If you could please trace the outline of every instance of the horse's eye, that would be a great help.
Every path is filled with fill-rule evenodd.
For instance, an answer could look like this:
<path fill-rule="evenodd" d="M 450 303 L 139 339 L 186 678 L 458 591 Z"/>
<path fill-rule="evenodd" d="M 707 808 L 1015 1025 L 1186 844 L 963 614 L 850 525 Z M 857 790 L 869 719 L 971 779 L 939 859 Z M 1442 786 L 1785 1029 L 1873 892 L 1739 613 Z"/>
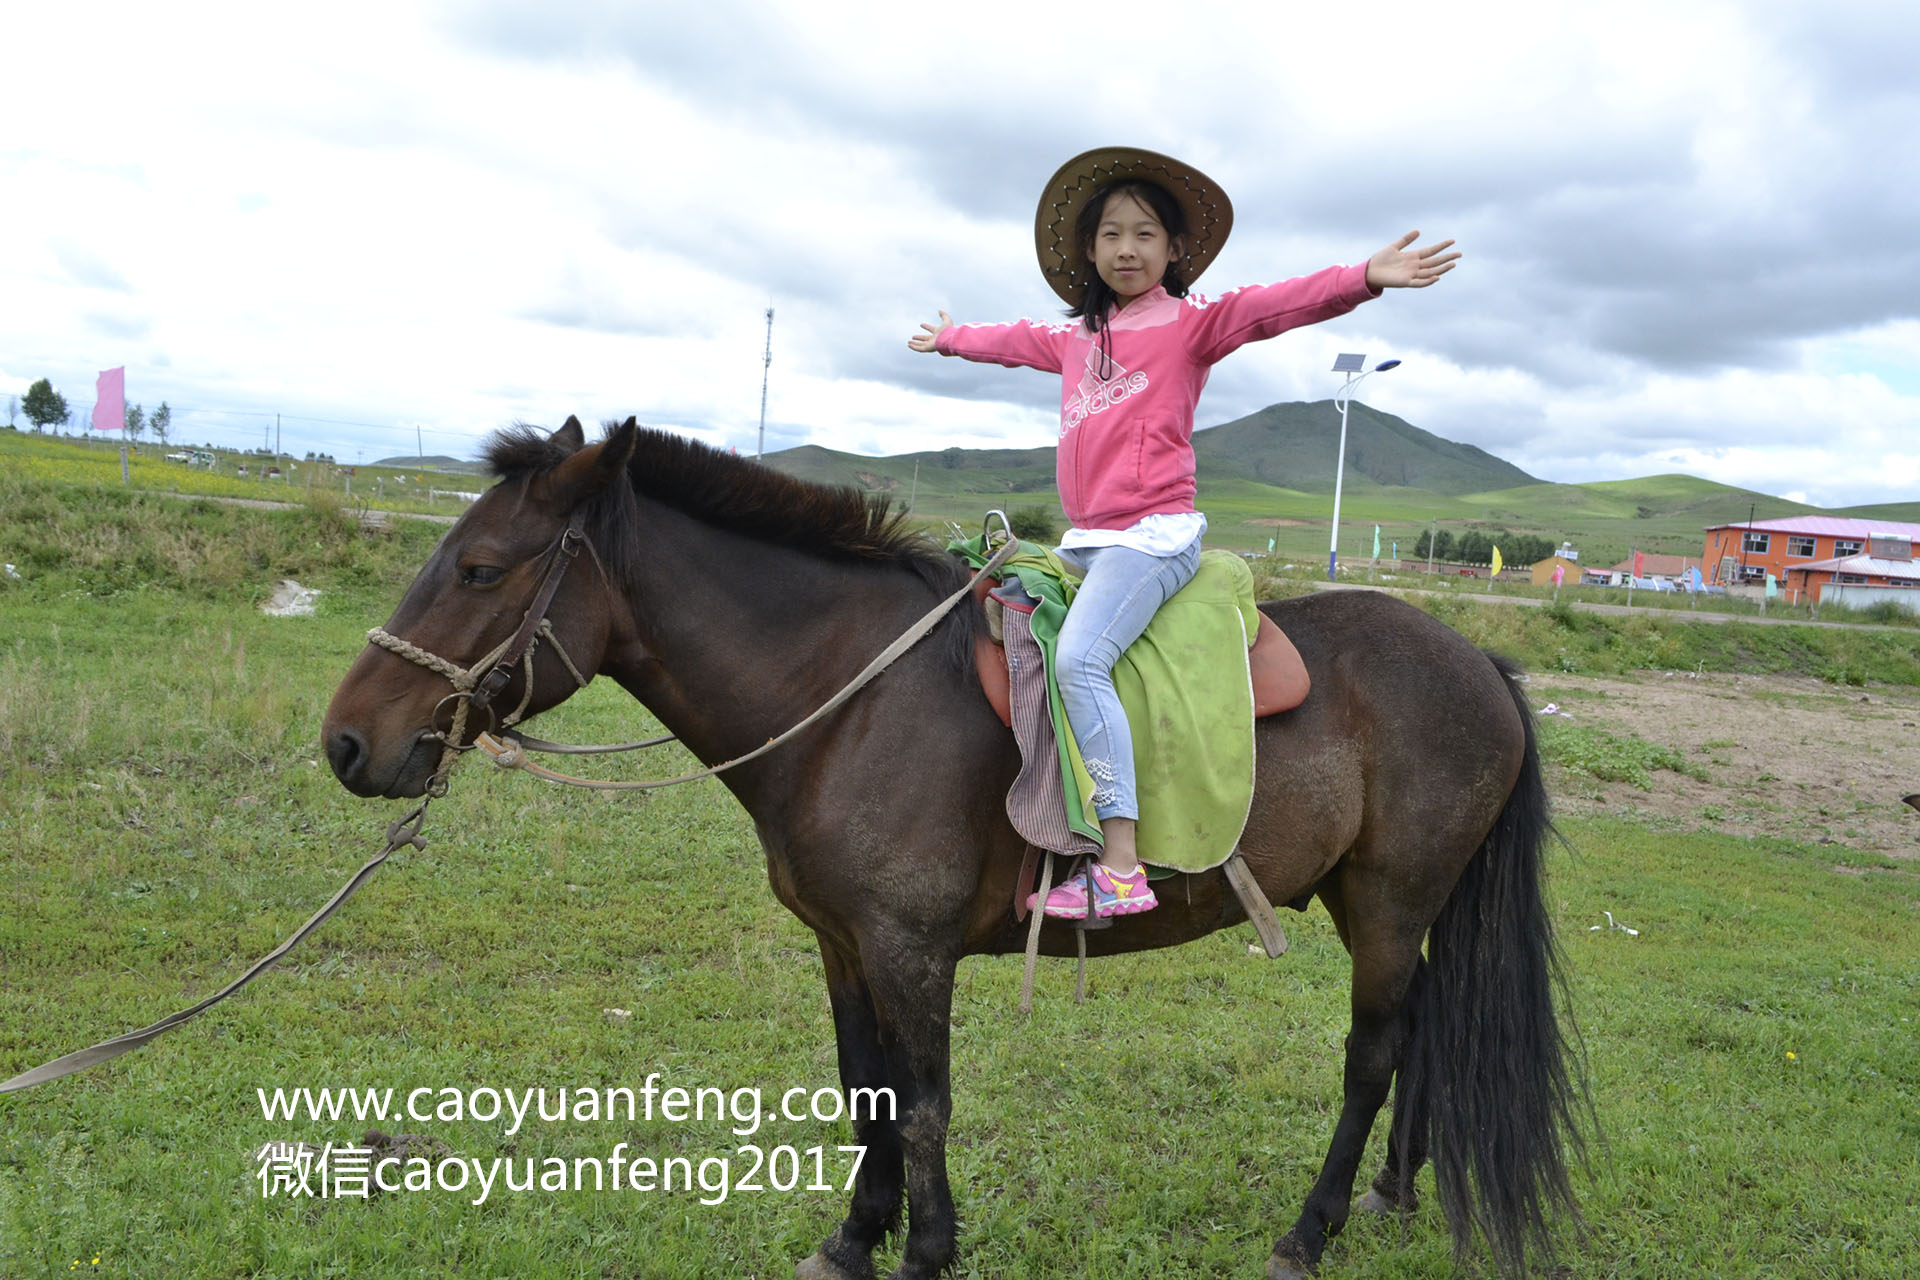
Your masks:
<path fill-rule="evenodd" d="M 463 585 L 486 586 L 498 583 L 504 576 L 505 571 L 499 567 L 483 565 L 474 565 L 464 569 L 461 574 Z"/>

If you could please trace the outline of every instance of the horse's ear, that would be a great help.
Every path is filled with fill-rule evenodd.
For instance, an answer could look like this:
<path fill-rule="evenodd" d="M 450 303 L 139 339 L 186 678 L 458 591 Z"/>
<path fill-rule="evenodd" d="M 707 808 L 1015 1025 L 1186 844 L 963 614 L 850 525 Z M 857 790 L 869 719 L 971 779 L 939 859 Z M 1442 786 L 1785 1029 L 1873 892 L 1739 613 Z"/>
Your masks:
<path fill-rule="evenodd" d="M 574 453 L 581 449 L 585 443 L 584 432 L 580 422 L 576 416 L 569 416 L 564 425 L 554 432 L 550 438 L 550 443 L 562 447 L 569 453 Z"/>
<path fill-rule="evenodd" d="M 637 446 L 638 430 L 637 417 L 630 416 L 624 423 L 610 432 L 605 440 L 597 469 L 601 476 L 595 488 L 605 488 L 616 478 L 624 475 Z"/>
<path fill-rule="evenodd" d="M 638 430 L 637 419 L 630 418 L 597 445 L 577 451 L 553 472 L 549 482 L 555 495 L 564 507 L 569 508 L 597 494 L 623 476 L 637 444 Z M 581 434 L 578 422 L 572 418 L 560 432 L 571 431 L 577 437 Z"/>

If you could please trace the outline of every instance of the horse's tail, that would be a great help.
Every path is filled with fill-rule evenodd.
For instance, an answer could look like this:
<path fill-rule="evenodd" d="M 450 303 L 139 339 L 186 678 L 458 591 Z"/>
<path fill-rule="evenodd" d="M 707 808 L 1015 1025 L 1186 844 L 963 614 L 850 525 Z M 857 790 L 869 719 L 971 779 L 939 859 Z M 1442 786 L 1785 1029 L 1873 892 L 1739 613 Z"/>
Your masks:
<path fill-rule="evenodd" d="M 1398 1076 L 1397 1121 L 1425 1126 L 1424 1145 L 1434 1164 L 1439 1199 L 1458 1249 L 1465 1250 L 1478 1226 L 1503 1274 L 1525 1272 L 1529 1248 L 1552 1260 L 1550 1218 L 1560 1213 L 1580 1222 L 1566 1156 L 1584 1160 L 1580 1121 L 1592 1114 L 1581 1075 L 1577 1039 L 1569 1045 L 1556 1016 L 1555 997 L 1565 993 L 1552 926 L 1542 892 L 1544 846 L 1553 834 L 1531 710 L 1513 664 L 1492 655 L 1526 727 L 1521 772 L 1498 819 L 1466 868 L 1429 934 L 1427 964 L 1411 990 L 1411 1027 Z"/>

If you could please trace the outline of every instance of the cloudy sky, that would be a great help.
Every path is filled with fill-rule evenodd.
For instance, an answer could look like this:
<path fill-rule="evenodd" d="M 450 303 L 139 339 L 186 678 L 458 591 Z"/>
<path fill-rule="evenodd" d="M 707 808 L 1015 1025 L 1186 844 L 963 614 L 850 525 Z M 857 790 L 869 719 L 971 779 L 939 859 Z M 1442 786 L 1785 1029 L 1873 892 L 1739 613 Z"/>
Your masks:
<path fill-rule="evenodd" d="M 9 17 L 0 142 L 0 396 L 48 376 L 78 409 L 92 402 L 95 371 L 124 363 L 129 399 L 174 407 L 176 439 L 259 444 L 278 413 L 286 449 L 369 459 L 414 451 L 466 455 L 499 424 L 626 416 L 752 451 L 759 422 L 765 308 L 775 309 L 767 449 L 808 442 L 861 453 L 1052 442 L 1059 394 L 1047 377 L 909 353 L 904 339 L 942 306 L 964 321 L 1058 314 L 1033 260 L 1031 221 L 1039 186 L 1062 160 L 1089 147 L 1123 142 L 1178 154 L 1218 179 L 1235 201 L 1236 227 L 1202 292 L 1358 261 L 1406 229 L 1460 240 L 1463 264 L 1432 290 L 1392 293 L 1343 319 L 1241 350 L 1216 370 L 1198 421 L 1211 426 L 1274 402 L 1328 397 L 1339 350 L 1406 361 L 1367 384 L 1364 399 L 1443 436 L 1483 447 L 1546 479 L 1577 482 L 1681 471 L 1829 506 L 1920 499 L 1920 82 L 1920 11 L 1909 0 L 1581 5 L 1093 5 L 1069 11 L 1019 3 L 447 2 L 321 6 L 41 4 Z"/>

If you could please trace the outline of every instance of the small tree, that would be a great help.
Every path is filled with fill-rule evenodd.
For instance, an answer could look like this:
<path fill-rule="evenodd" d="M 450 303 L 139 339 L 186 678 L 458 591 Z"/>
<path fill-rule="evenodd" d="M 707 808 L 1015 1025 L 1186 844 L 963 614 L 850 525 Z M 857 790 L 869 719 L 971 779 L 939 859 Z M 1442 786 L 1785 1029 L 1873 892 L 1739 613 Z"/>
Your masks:
<path fill-rule="evenodd" d="M 167 446 L 171 420 L 171 409 L 164 400 L 148 420 L 148 424 L 163 450 Z"/>
<path fill-rule="evenodd" d="M 1532 565 L 1547 559 L 1556 553 L 1557 547 L 1548 539 L 1535 535 L 1518 535 L 1513 539 L 1514 545 L 1513 559 L 1516 564 Z"/>
<path fill-rule="evenodd" d="M 136 441 L 146 425 L 146 417 L 142 406 L 135 404 L 125 406 L 125 416 L 124 420 L 127 439 Z"/>
<path fill-rule="evenodd" d="M 8 430 L 16 430 L 15 422 L 18 408 L 18 396 L 9 396 L 9 415 Z"/>
<path fill-rule="evenodd" d="M 31 385 L 26 394 L 22 407 L 29 420 L 34 423 L 36 431 L 43 431 L 47 426 L 63 423 L 67 420 L 69 410 L 66 399 L 53 389 L 49 380 L 42 378 Z"/>
<path fill-rule="evenodd" d="M 1442 529 L 1435 535 L 1430 531 L 1423 531 L 1415 544 L 1414 553 L 1416 559 L 1427 559 L 1430 553 L 1432 559 L 1442 561 L 1450 559 L 1453 549 L 1453 535 L 1451 531 Z"/>
<path fill-rule="evenodd" d="M 1059 528 L 1052 511 L 1047 506 L 1033 505 L 1014 509 L 1009 515 L 1009 525 L 1015 537 L 1022 540 L 1050 544 L 1056 541 L 1059 535 Z"/>

